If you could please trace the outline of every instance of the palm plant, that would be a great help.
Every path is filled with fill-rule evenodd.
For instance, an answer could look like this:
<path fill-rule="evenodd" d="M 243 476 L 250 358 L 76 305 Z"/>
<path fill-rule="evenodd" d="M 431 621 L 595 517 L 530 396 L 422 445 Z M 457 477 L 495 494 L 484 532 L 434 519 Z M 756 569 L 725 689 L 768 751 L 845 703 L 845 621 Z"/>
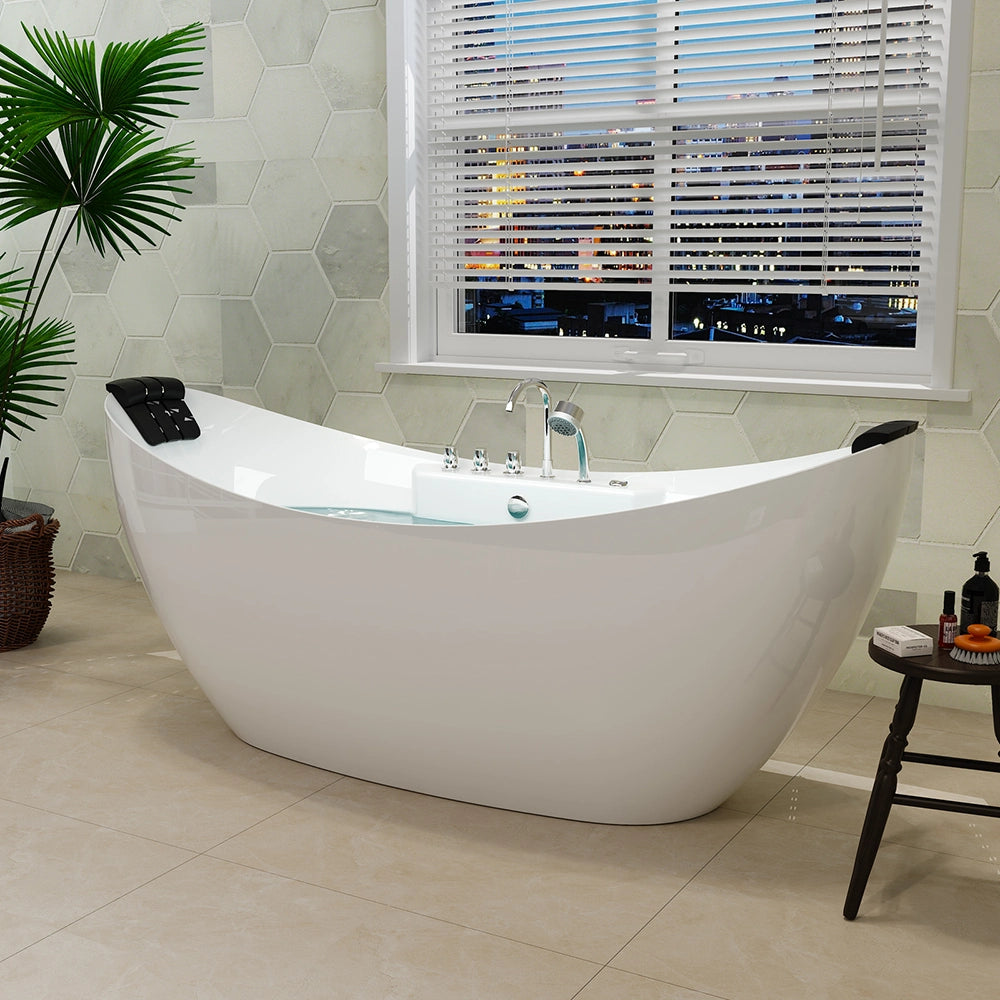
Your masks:
<path fill-rule="evenodd" d="M 40 66 L 0 44 L 0 228 L 7 229 L 51 213 L 40 253 L 31 268 L 0 271 L 0 440 L 31 428 L 30 421 L 44 419 L 43 407 L 57 405 L 48 397 L 61 391 L 66 378 L 51 369 L 70 364 L 74 330 L 68 321 L 39 317 L 39 306 L 67 240 L 85 236 L 97 254 L 140 252 L 140 244 L 153 245 L 182 209 L 173 196 L 189 191 L 180 185 L 194 177 L 190 144 L 163 146 L 158 131 L 185 104 L 184 93 L 196 89 L 190 78 L 202 73 L 200 60 L 190 54 L 204 48 L 204 26 L 195 24 L 152 39 L 108 45 L 99 59 L 93 43 L 22 26 Z M 0 472 L 0 499 L 8 465 L 5 457 Z"/>

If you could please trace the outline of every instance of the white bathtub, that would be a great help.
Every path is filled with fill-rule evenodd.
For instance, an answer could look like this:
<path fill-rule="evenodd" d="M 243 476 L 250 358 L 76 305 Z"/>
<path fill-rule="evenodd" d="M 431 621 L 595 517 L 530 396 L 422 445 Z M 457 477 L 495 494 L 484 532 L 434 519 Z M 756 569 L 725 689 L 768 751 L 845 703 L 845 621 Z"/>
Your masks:
<path fill-rule="evenodd" d="M 148 447 L 111 396 L 106 405 L 109 452 L 123 524 L 153 605 L 189 669 L 234 733 L 259 748 L 358 778 L 498 807 L 589 821 L 640 825 L 684 820 L 715 808 L 770 756 L 808 701 L 839 666 L 878 588 L 893 546 L 911 462 L 913 434 L 852 454 L 850 449 L 736 468 L 592 477 L 594 484 L 578 484 L 575 469 L 547 482 L 530 469 L 520 476 L 442 470 L 436 455 L 337 432 L 205 393 L 188 390 L 187 400 L 203 432 L 199 439 Z M 295 507 L 396 511 L 468 525 L 391 523 L 302 512 Z M 530 513 L 517 522 L 506 510 L 514 494 L 526 499 Z"/>

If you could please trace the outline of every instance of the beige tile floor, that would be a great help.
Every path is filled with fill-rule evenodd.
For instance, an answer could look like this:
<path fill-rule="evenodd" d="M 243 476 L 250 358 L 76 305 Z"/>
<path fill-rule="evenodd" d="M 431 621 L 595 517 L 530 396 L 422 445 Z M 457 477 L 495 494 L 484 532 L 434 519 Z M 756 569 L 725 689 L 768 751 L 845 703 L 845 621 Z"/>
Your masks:
<path fill-rule="evenodd" d="M 138 584 L 61 573 L 50 622 L 35 646 L 0 655 L 0 994 L 6 1000 L 348 1000 L 785 1000 L 888 998 L 970 1000 L 996 996 L 1000 972 L 1000 821 L 896 808 L 857 922 L 840 916 L 871 776 L 893 707 L 888 701 L 827 691 L 806 714 L 769 763 L 716 812 L 685 824 L 639 828 L 598 826 L 493 810 L 380 787 L 269 755 L 243 744 L 227 730 L 176 657 L 160 655 L 171 647 Z M 989 717 L 937 708 L 922 708 L 912 743 L 946 752 L 996 756 Z M 908 766 L 902 778 L 908 784 L 997 801 L 1000 776 Z"/>

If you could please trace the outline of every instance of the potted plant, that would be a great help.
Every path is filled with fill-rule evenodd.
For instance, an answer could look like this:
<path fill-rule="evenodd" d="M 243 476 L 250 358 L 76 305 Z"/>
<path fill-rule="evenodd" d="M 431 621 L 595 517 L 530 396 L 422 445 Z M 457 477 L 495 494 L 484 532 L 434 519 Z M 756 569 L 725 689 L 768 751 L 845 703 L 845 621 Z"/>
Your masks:
<path fill-rule="evenodd" d="M 204 26 L 193 24 L 152 39 L 108 45 L 99 58 L 94 43 L 22 25 L 38 64 L 0 44 L 0 227 L 7 229 L 50 215 L 40 253 L 27 267 L 0 268 L 0 448 L 46 415 L 43 408 L 56 405 L 50 397 L 62 391 L 65 378 L 57 369 L 70 363 L 74 332 L 71 323 L 39 313 L 47 287 L 66 242 L 85 237 L 99 256 L 140 252 L 140 245 L 153 246 L 182 208 L 173 197 L 191 177 L 195 164 L 188 145 L 163 146 L 161 133 L 167 119 L 175 117 L 202 66 L 195 54 L 204 47 Z M 4 497 L 8 457 L 0 464 L 0 651 L 33 643 L 47 618 L 54 578 L 51 550 L 58 524 L 50 507 L 34 511 Z"/>

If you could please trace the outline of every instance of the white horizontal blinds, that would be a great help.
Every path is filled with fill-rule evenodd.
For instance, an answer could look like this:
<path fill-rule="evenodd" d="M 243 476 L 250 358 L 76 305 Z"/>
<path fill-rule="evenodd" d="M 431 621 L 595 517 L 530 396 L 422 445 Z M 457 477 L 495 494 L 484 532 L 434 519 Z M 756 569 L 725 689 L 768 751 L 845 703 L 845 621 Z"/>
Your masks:
<path fill-rule="evenodd" d="M 920 251 L 934 234 L 939 172 L 936 146 L 942 102 L 943 0 L 621 0 L 500 0 L 474 4 L 426 0 L 430 73 L 427 100 L 431 249 L 439 278 L 452 285 L 536 282 L 552 288 L 596 281 L 620 289 L 647 288 L 655 272 L 675 290 L 851 292 L 913 296 L 926 265 Z"/>
<path fill-rule="evenodd" d="M 661 100 L 664 81 L 657 67 L 663 56 L 658 38 L 663 15 L 657 0 L 508 0 L 471 4 L 428 0 L 428 45 L 431 52 L 428 162 L 432 209 L 432 245 L 439 276 L 452 284 L 544 282 L 547 288 L 600 279 L 622 289 L 648 283 L 652 250 L 653 136 L 647 124 L 650 106 Z"/>
<path fill-rule="evenodd" d="M 669 109 L 674 128 L 658 133 L 657 152 L 671 157 L 669 272 L 673 290 L 836 292 L 891 296 L 910 307 L 928 267 L 926 253 L 936 232 L 939 168 L 936 146 L 942 102 L 943 19 L 940 4 L 894 0 L 830 0 L 826 2 L 743 3 L 697 0 L 676 5 L 676 103 Z"/>

